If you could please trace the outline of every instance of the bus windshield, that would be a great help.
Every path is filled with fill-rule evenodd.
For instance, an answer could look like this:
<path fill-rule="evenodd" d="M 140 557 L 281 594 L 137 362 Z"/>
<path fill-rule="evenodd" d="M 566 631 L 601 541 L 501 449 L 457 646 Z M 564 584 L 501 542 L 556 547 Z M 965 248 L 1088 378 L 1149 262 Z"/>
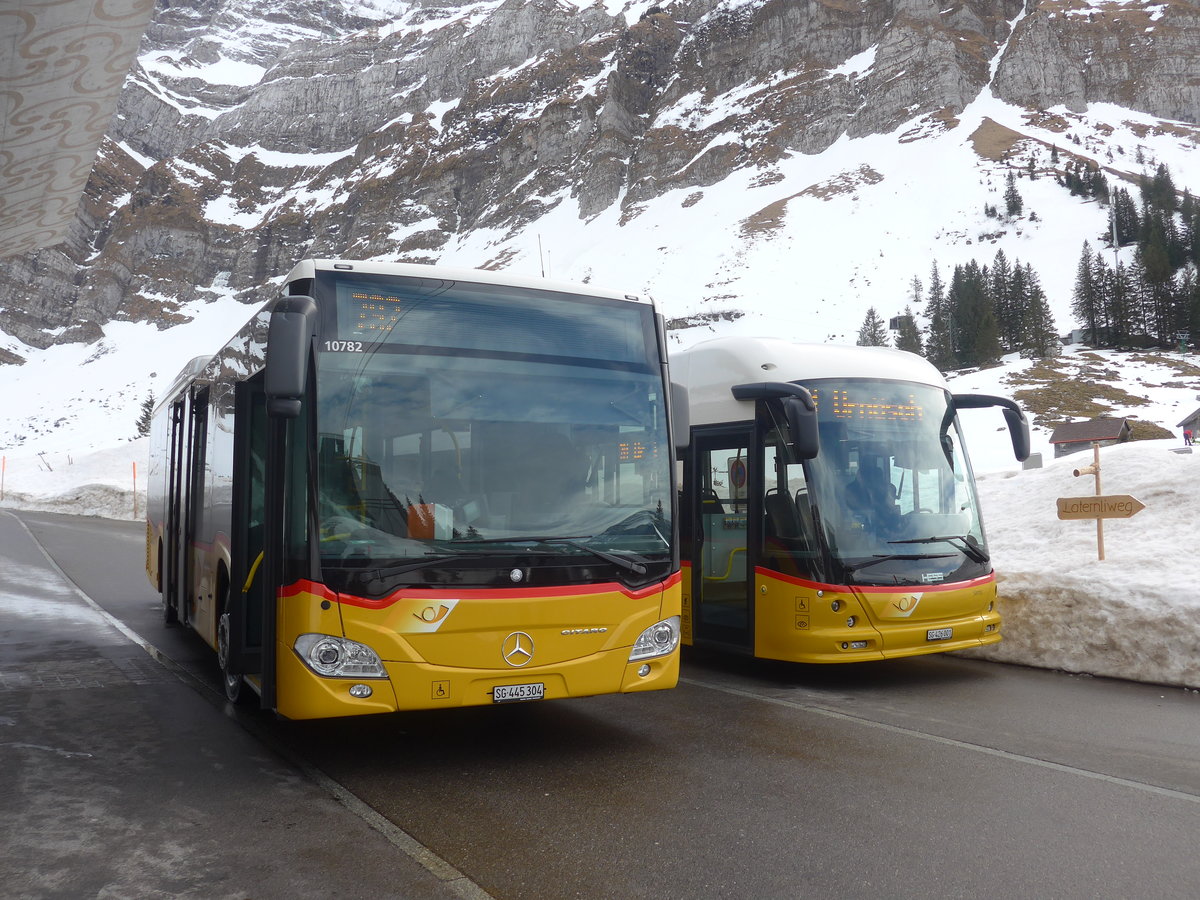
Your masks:
<path fill-rule="evenodd" d="M 819 456 L 808 463 L 810 502 L 818 512 L 823 536 L 837 570 L 847 583 L 878 585 L 931 585 L 983 576 L 991 571 L 973 480 L 960 431 L 946 391 L 927 385 L 879 380 L 806 381 L 817 405 L 821 444 Z"/>
<path fill-rule="evenodd" d="M 663 383 L 650 306 L 543 291 L 422 279 L 375 280 L 366 274 L 328 275 L 317 291 L 337 301 L 327 305 L 318 344 L 317 502 L 323 575 L 336 588 L 374 594 L 413 584 L 537 583 L 537 568 L 554 569 L 553 583 L 613 580 L 641 583 L 665 576 L 671 564 L 670 476 Z"/>

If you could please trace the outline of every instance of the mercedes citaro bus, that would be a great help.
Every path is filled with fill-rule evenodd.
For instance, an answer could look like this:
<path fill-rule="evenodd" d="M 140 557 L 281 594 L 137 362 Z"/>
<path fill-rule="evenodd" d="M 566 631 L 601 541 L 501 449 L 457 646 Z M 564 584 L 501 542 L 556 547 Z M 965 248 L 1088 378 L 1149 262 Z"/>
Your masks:
<path fill-rule="evenodd" d="M 983 646 L 1001 640 L 995 583 L 972 473 L 956 414 L 959 409 L 999 406 L 1008 424 L 1016 459 L 1028 457 L 1029 431 L 1023 412 L 1006 398 L 951 393 L 938 370 L 915 354 L 879 348 L 795 344 L 773 339 L 727 338 L 707 341 L 671 356 L 672 379 L 686 389 L 690 403 L 691 443 L 682 454 L 681 548 L 684 559 L 683 642 L 692 645 L 709 645 L 773 659 L 813 663 L 859 662 Z"/>
<path fill-rule="evenodd" d="M 599 289 L 481 271 L 370 262 L 307 260 L 290 271 L 279 297 L 268 302 L 214 355 L 189 362 L 159 404 L 152 420 L 147 542 L 147 574 L 162 594 L 165 619 L 191 628 L 214 649 L 228 694 L 295 720 L 671 688 L 677 682 L 681 593 L 664 325 L 649 299 Z"/>

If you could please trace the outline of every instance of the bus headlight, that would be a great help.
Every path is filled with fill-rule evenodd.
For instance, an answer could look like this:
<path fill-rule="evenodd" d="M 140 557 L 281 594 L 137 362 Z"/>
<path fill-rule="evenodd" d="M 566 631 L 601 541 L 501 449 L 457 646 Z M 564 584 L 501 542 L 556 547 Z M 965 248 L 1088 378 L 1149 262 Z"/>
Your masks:
<path fill-rule="evenodd" d="M 369 646 L 336 636 L 309 633 L 298 636 L 293 649 L 307 667 L 319 675 L 327 677 L 366 678 L 386 678 L 387 674 L 379 657 Z"/>
<path fill-rule="evenodd" d="M 653 658 L 669 654 L 678 647 L 680 636 L 680 618 L 676 615 L 651 626 L 643 631 L 634 644 L 629 657 L 630 662 L 642 659 Z"/>

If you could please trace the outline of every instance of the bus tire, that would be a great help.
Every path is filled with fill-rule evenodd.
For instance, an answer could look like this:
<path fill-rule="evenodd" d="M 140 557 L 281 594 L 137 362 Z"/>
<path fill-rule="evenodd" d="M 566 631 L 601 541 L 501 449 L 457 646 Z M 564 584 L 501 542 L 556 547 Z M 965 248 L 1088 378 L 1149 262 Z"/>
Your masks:
<path fill-rule="evenodd" d="M 230 634 L 230 621 L 228 611 L 222 613 L 218 621 L 217 634 L 217 654 L 225 696 L 231 703 L 238 704 L 244 702 L 247 692 L 242 675 L 228 672 L 228 658 Z"/>

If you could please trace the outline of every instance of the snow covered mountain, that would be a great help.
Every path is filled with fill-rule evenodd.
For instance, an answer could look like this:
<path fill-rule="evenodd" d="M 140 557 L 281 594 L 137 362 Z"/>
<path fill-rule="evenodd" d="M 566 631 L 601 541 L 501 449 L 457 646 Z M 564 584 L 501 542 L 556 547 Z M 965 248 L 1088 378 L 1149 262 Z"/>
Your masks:
<path fill-rule="evenodd" d="M 1056 178 L 1078 161 L 1130 186 L 1163 162 L 1185 190 L 1200 140 L 1200 10 L 1193 2 L 1126 0 L 687 0 L 209 0 L 176 5 L 161 0 L 67 243 L 0 264 L 0 384 L 6 396 L 0 447 L 105 447 L 89 415 L 100 405 L 113 421 L 132 422 L 145 395 L 160 392 L 186 358 L 215 349 L 298 258 L 309 255 L 435 262 L 542 273 L 653 294 L 684 345 L 716 333 L 768 333 L 794 339 L 852 341 L 869 305 L 892 316 L 909 303 L 912 279 L 974 259 L 987 265 L 998 250 L 1038 271 L 1061 330 L 1067 331 L 1075 262 L 1085 239 L 1101 247 L 1109 210 L 1069 192 Z M 1025 211 L 1015 218 L 989 215 L 1015 172 Z"/>

